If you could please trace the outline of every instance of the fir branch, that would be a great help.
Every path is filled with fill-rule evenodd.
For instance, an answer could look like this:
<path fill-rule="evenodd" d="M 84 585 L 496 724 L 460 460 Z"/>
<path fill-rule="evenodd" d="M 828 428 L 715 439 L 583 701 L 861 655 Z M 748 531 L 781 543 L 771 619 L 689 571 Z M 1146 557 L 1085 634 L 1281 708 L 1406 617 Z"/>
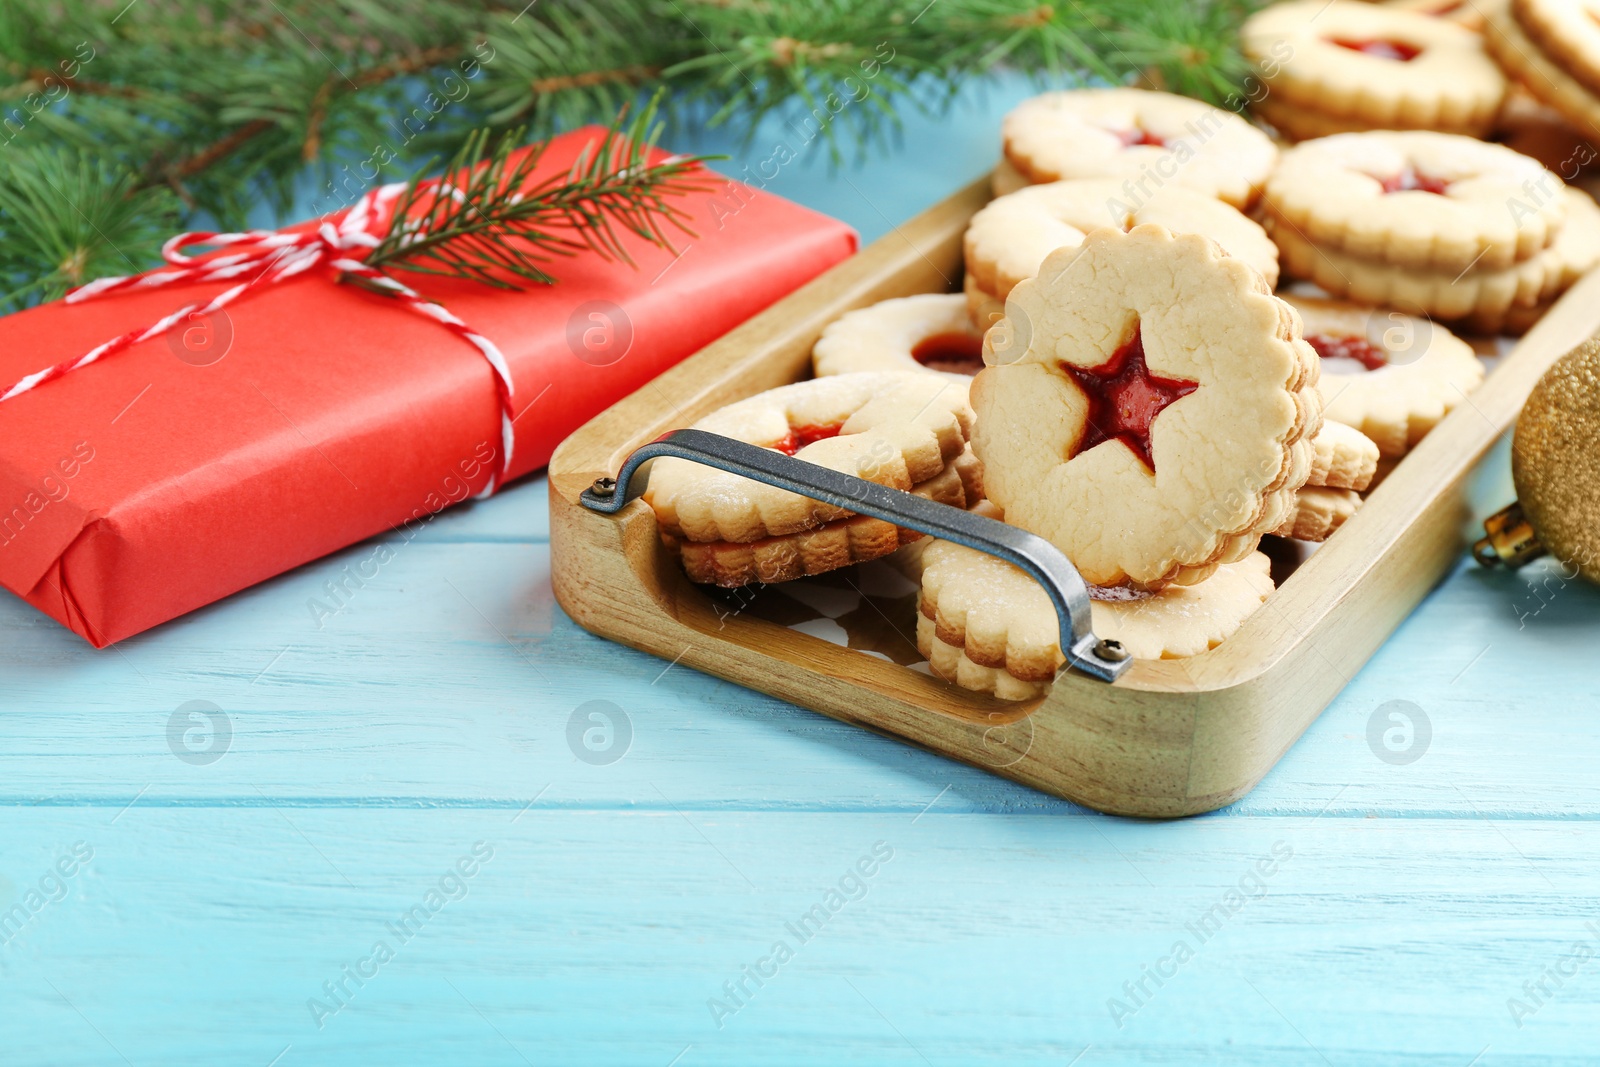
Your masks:
<path fill-rule="evenodd" d="M 654 3 L 629 0 L 595 0 L 583 4 L 539 5 L 526 16 L 497 25 L 487 36 L 496 56 L 485 68 L 480 94 L 483 124 L 503 128 L 522 124 L 538 130 L 569 127 L 595 121 L 605 122 L 636 97 L 641 84 L 660 83 L 662 71 L 688 54 L 687 28 L 681 19 L 661 17 Z"/>
<path fill-rule="evenodd" d="M 306 113 L 306 132 L 301 141 L 301 160 L 310 163 L 317 158 L 321 145 L 321 129 L 335 98 L 343 92 L 354 92 L 432 67 L 461 54 L 460 46 L 451 45 L 429 49 L 344 76 L 335 74 L 323 79 L 312 98 Z M 192 155 L 170 163 L 147 179 L 150 183 L 179 181 L 209 169 L 253 139 L 277 127 L 278 123 L 268 119 L 253 119 Z"/>
<path fill-rule="evenodd" d="M 717 124 L 749 137 L 769 115 L 838 158 L 849 147 L 864 151 L 894 131 L 906 106 L 937 112 L 967 80 L 998 68 L 1020 70 L 1051 86 L 1137 82 L 1216 101 L 1233 97 L 1248 71 L 1236 49 L 1237 24 L 1255 0 L 739 0 L 468 0 L 278 0 L 258 6 L 227 0 L 168 0 L 130 5 L 124 0 L 0 0 L 0 199 L 0 289 L 25 302 L 59 291 L 81 263 L 151 266 L 164 233 L 124 217 L 104 238 L 76 223 L 71 196 L 38 197 L 42 175 L 77 190 L 80 161 L 91 160 L 84 201 L 112 215 L 103 195 L 116 189 L 138 209 L 184 226 L 240 227 L 265 207 L 283 220 L 303 189 L 309 160 L 331 179 L 336 165 L 389 148 L 378 167 L 408 169 L 431 152 L 449 156 L 484 129 L 540 137 L 584 123 L 608 122 L 642 94 L 668 88 L 660 114 L 673 139 L 687 142 L 697 127 Z M 421 98 L 453 78 L 466 87 L 414 129 L 409 120 Z M 47 214 L 53 238 L 9 205 Z"/>
<path fill-rule="evenodd" d="M 537 182 L 532 178 L 544 155 L 543 144 L 519 153 L 524 134 L 519 129 L 500 137 L 490 149 L 490 131 L 478 130 L 437 179 L 414 178 L 397 201 L 389 232 L 364 260 L 369 264 L 467 279 L 504 288 L 523 288 L 523 283 L 552 284 L 557 280 L 542 267 L 554 256 L 566 256 L 587 249 L 607 258 L 633 263 L 622 236 L 626 232 L 660 247 L 671 247 L 669 228 L 693 237 L 686 212 L 671 200 L 707 186 L 712 179 L 700 166 L 710 157 L 672 157 L 658 164 L 646 161 L 660 133 L 658 96 L 629 124 L 620 116 L 597 145 L 588 150 L 565 172 Z"/>
<path fill-rule="evenodd" d="M 1239 91 L 1253 69 L 1238 50 L 1238 27 L 1254 5 L 1240 0 L 1214 0 L 1210 3 L 1148 5 L 1150 9 L 1140 20 L 1130 20 L 1107 36 L 1150 87 L 1235 107 L 1242 98 Z"/>
<path fill-rule="evenodd" d="M 98 277 L 134 273 L 145 265 L 126 250 L 157 246 L 176 230 L 179 214 L 177 201 L 165 190 L 137 190 L 131 173 L 119 173 L 103 159 L 68 149 L 38 151 L 8 166 L 0 190 L 0 217 L 7 219 L 4 252 L 0 257 L 0 312 L 58 298 L 71 288 Z"/>
<path fill-rule="evenodd" d="M 1107 13 L 1105 4 L 1086 5 L 1068 0 L 1058 4 L 1019 3 L 1014 0 L 951 0 L 951 6 L 937 13 L 939 35 L 952 34 L 961 42 L 948 58 L 953 66 L 985 72 L 1006 63 L 1027 71 L 1056 76 L 1075 74 L 1114 83 L 1125 80 L 1136 61 L 1118 52 L 1116 44 L 1106 35 L 1117 19 Z"/>

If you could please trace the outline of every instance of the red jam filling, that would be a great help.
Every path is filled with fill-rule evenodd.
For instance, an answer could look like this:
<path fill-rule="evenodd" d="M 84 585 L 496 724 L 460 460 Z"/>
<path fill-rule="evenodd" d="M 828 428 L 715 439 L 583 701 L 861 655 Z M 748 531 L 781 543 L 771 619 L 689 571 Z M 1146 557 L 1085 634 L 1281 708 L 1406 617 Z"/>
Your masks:
<path fill-rule="evenodd" d="M 1143 146 L 1154 146 L 1161 147 L 1165 146 L 1165 141 L 1139 126 L 1126 129 L 1121 129 L 1112 131 L 1121 141 L 1124 147 Z"/>
<path fill-rule="evenodd" d="M 1450 181 L 1419 173 L 1408 166 L 1398 174 L 1380 179 L 1384 193 L 1389 194 L 1407 191 L 1421 191 L 1439 195 L 1443 195 L 1449 187 Z"/>
<path fill-rule="evenodd" d="M 792 427 L 784 438 L 768 446 L 787 455 L 794 456 L 800 449 L 818 441 L 838 436 L 842 428 L 842 423 L 829 426 L 806 426 Z"/>
<path fill-rule="evenodd" d="M 1360 40 L 1332 38 L 1329 43 L 1376 58 L 1400 62 L 1409 62 L 1421 53 L 1423 49 L 1404 42 L 1392 40 Z"/>
<path fill-rule="evenodd" d="M 976 375 L 983 367 L 982 351 L 983 339 L 970 333 L 953 331 L 935 334 L 923 339 L 912 348 L 911 355 L 921 365 L 931 370 L 967 375 Z"/>
<path fill-rule="evenodd" d="M 1306 335 L 1304 339 L 1317 353 L 1321 358 L 1328 359 L 1341 358 L 1354 360 L 1368 371 L 1378 370 L 1388 365 L 1385 351 L 1358 335 L 1334 335 L 1318 333 Z"/>
<path fill-rule="evenodd" d="M 1122 441 L 1154 473 L 1150 428 L 1156 417 L 1171 404 L 1198 389 L 1198 382 L 1158 377 L 1150 373 L 1146 364 L 1140 331 L 1136 325 L 1133 337 L 1114 352 L 1107 362 L 1095 368 L 1084 368 L 1063 363 L 1062 368 L 1088 396 L 1089 408 L 1084 434 L 1071 454 L 1075 455 L 1111 439 Z"/>

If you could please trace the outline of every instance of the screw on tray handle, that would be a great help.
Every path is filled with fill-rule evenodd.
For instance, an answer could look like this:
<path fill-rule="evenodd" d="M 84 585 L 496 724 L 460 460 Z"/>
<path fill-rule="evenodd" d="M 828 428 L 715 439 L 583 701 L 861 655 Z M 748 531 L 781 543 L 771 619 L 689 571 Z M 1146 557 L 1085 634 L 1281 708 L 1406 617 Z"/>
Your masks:
<path fill-rule="evenodd" d="M 1088 586 L 1067 558 L 1054 545 L 1020 528 L 817 465 L 768 449 L 701 430 L 674 430 L 630 453 L 615 478 L 601 478 L 581 494 L 581 503 L 592 512 L 615 514 L 632 498 L 635 475 L 641 465 L 655 458 L 672 457 L 696 462 L 969 547 L 1001 559 L 1022 569 L 1040 584 L 1055 607 L 1060 627 L 1060 645 L 1069 666 L 1103 681 L 1114 681 L 1132 664 L 1127 653 L 1116 641 L 1099 639 L 1093 634 Z"/>

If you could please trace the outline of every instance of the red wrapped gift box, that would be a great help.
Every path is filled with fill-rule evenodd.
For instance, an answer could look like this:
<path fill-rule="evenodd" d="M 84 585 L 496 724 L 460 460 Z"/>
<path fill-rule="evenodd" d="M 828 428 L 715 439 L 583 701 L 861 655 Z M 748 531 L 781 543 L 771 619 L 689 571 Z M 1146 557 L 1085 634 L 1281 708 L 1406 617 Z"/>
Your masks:
<path fill-rule="evenodd" d="M 0 403 L 0 583 L 100 648 L 372 535 L 418 519 L 482 491 L 500 464 L 500 407 L 490 366 L 476 348 L 392 298 L 334 280 L 322 268 L 244 295 L 206 328 L 183 326 Z M 626 237 L 636 268 L 586 253 L 552 263 L 560 283 L 513 293 L 470 282 L 399 271 L 393 275 L 450 310 L 502 350 L 515 386 L 512 478 L 543 467 L 558 441 L 599 411 L 855 251 L 856 235 L 843 224 L 750 187 L 716 178 L 680 200 L 698 236 L 677 235 L 675 253 Z M 0 319 L 0 383 L 14 381 L 229 288 L 214 282 L 103 295 L 79 304 L 52 303 Z M 538 176 L 565 169 L 606 131 L 588 127 L 552 141 Z"/>

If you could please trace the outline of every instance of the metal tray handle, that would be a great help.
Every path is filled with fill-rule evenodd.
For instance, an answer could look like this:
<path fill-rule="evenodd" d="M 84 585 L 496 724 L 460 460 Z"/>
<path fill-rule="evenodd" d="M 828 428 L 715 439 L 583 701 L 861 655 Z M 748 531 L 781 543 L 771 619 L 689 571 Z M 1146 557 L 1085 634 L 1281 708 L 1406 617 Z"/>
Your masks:
<path fill-rule="evenodd" d="M 580 495 L 583 506 L 598 513 L 614 514 L 636 495 L 634 477 L 641 465 L 655 458 L 670 457 L 693 461 L 972 548 L 1015 565 L 1033 577 L 1051 599 L 1060 623 L 1060 641 L 1068 666 L 1103 681 L 1114 681 L 1132 664 L 1125 650 L 1115 641 L 1098 639 L 1093 633 L 1088 586 L 1065 555 L 1046 540 L 1014 526 L 823 467 L 768 449 L 702 430 L 679 429 L 631 452 L 614 479 L 602 478 Z"/>

